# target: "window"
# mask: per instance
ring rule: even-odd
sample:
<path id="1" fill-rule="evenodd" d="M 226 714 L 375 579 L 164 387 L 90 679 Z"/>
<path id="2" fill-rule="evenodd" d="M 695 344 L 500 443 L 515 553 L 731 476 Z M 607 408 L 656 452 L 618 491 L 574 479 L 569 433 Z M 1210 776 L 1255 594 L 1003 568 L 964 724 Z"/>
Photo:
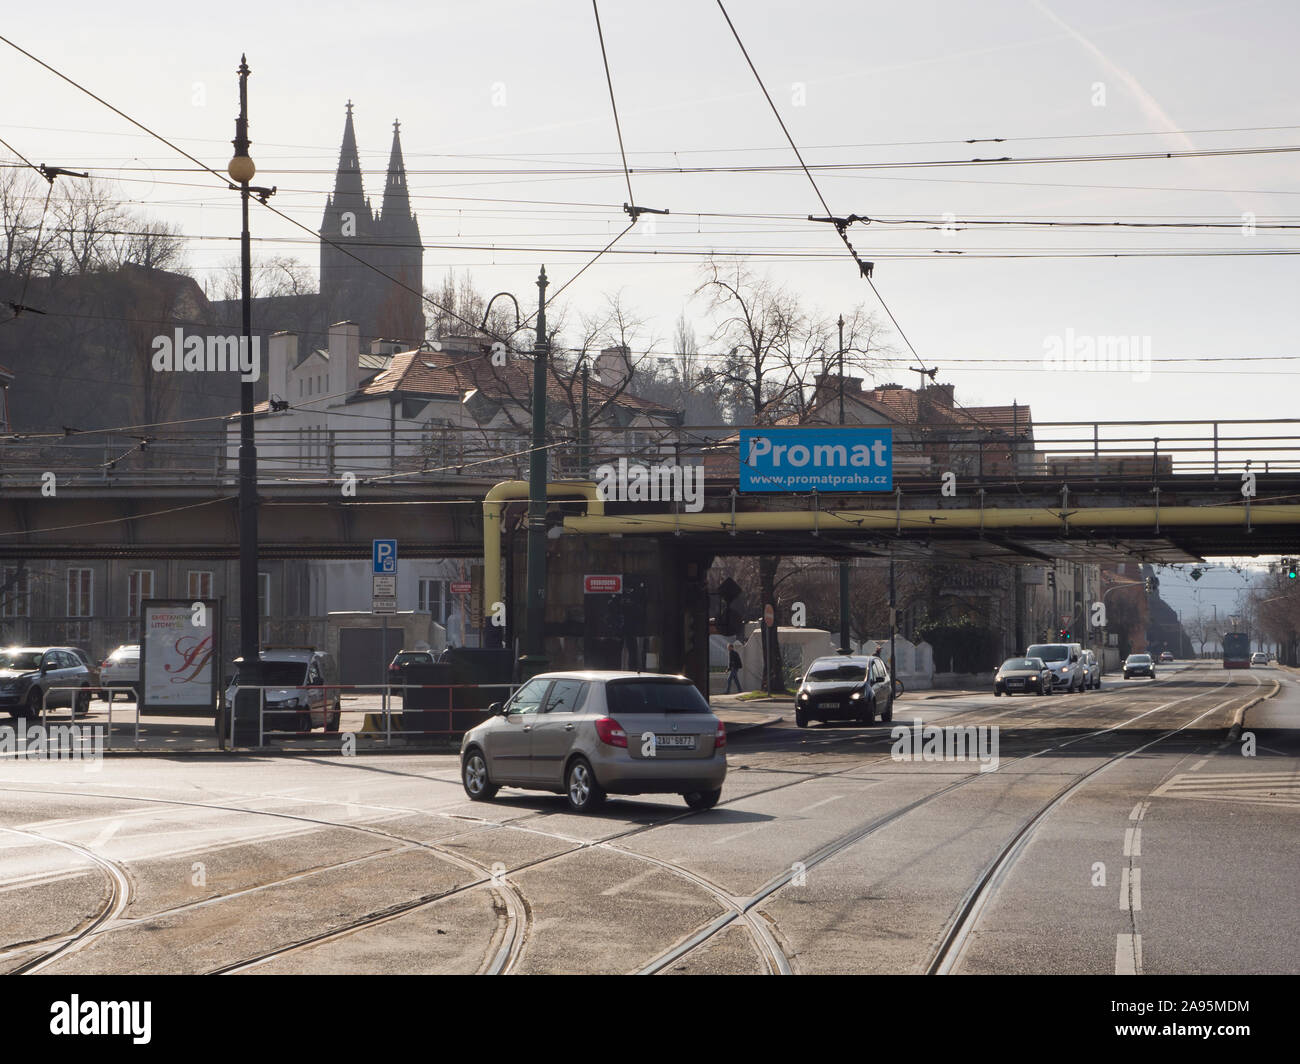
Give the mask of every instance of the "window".
<path id="1" fill-rule="evenodd" d="M 547 688 L 551 682 L 549 679 L 535 679 L 530 681 L 518 690 L 509 703 L 507 708 L 511 714 L 518 713 L 532 714 L 538 712 L 539 707 Z"/>
<path id="2" fill-rule="evenodd" d="M 144 599 L 153 597 L 153 570 L 132 570 L 129 575 L 128 586 L 128 617 L 135 618 L 141 616 L 141 604 Z"/>
<path id="3" fill-rule="evenodd" d="M 450 609 L 449 581 L 430 578 L 421 578 L 418 583 L 418 611 L 432 614 L 439 624 L 445 624 Z"/>
<path id="4" fill-rule="evenodd" d="M 564 679 L 555 681 L 548 698 L 545 712 L 549 713 L 554 712 L 571 713 L 577 711 L 585 700 L 586 689 L 587 685 L 583 681 L 572 679 Z"/>
<path id="5" fill-rule="evenodd" d="M 67 572 L 67 602 L 66 611 L 68 617 L 90 617 L 93 613 L 93 570 L 86 568 L 69 568 Z"/>
<path id="6" fill-rule="evenodd" d="M 270 573 L 259 572 L 258 577 L 258 615 L 264 617 L 270 617 L 270 589 Z"/>
<path id="7" fill-rule="evenodd" d="M 14 567 L 5 567 L 3 571 L 3 579 L 0 583 L 0 615 L 13 618 L 29 617 L 29 599 L 30 593 L 29 574 L 27 570 Z"/>
<path id="8" fill-rule="evenodd" d="M 209 571 L 198 571 L 190 570 L 187 575 L 188 597 L 192 600 L 213 597 L 213 573 Z"/>

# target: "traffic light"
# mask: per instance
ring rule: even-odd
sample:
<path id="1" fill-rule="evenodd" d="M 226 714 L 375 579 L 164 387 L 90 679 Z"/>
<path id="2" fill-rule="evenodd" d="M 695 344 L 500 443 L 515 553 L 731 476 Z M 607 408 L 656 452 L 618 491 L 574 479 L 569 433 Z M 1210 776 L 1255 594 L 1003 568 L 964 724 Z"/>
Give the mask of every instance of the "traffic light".
<path id="1" fill-rule="evenodd" d="M 1297 564 L 1296 559 L 1285 559 L 1284 562 L 1288 579 L 1294 580 L 1297 579 Z"/>
<path id="2" fill-rule="evenodd" d="M 1071 637 L 1070 631 L 1066 628 L 1059 629 L 1061 641 L 1066 642 L 1070 641 Z"/>
<path id="3" fill-rule="evenodd" d="M 1056 574 L 1054 570 L 1048 570 L 1047 579 L 1047 586 L 1052 589 L 1055 589 L 1056 585 Z"/>
<path id="4" fill-rule="evenodd" d="M 1147 576 L 1144 580 L 1144 588 L 1145 592 L 1149 594 L 1153 589 L 1152 578 Z"/>

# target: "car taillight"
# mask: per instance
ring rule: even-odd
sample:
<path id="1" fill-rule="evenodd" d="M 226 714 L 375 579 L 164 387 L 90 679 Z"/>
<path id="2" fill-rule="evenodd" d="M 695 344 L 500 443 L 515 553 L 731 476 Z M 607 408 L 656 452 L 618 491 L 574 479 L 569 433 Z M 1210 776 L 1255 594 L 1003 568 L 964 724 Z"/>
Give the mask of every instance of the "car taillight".
<path id="1" fill-rule="evenodd" d="M 627 748 L 627 733 L 615 719 L 608 717 L 598 718 L 594 723 L 598 736 L 603 743 L 617 747 Z"/>
<path id="2" fill-rule="evenodd" d="M 715 735 L 715 750 L 720 749 L 726 746 L 727 740 L 725 725 L 719 721 Z"/>

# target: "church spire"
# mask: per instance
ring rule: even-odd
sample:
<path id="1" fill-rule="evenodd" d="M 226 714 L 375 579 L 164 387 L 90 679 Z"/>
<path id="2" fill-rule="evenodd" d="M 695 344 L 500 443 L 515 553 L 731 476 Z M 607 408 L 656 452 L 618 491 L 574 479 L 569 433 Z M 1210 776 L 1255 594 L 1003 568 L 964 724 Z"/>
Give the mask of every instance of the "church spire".
<path id="1" fill-rule="evenodd" d="M 332 202 L 334 209 L 360 212 L 365 209 L 365 199 L 357 145 L 353 122 L 353 106 L 350 100 L 346 103 L 346 118 Z"/>
<path id="2" fill-rule="evenodd" d="M 409 196 L 400 138 L 400 122 L 395 120 L 393 124 L 393 138 L 380 217 L 388 227 L 407 227 L 411 216 Z"/>

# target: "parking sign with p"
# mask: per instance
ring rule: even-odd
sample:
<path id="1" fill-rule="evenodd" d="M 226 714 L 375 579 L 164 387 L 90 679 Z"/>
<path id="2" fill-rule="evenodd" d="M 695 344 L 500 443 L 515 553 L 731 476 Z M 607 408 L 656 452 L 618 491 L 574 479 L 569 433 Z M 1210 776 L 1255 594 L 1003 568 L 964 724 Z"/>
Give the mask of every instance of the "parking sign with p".
<path id="1" fill-rule="evenodd" d="M 372 544 L 372 559 L 373 573 L 377 575 L 388 574 L 393 574 L 397 572 L 397 541 L 393 539 L 373 539 Z"/>

